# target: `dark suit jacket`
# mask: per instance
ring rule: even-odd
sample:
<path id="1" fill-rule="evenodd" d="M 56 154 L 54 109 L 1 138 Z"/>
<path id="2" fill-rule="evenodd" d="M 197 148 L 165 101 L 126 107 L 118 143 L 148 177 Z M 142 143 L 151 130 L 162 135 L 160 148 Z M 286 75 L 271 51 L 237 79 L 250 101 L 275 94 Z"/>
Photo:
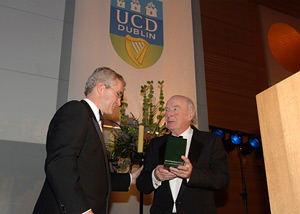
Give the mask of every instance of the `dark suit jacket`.
<path id="1" fill-rule="evenodd" d="M 127 174 L 120 175 L 110 174 L 108 164 L 104 143 L 103 135 L 92 111 L 88 104 L 84 101 L 70 101 L 58 110 L 51 121 L 48 130 L 46 148 L 47 152 L 47 156 L 45 164 L 46 179 L 34 210 L 33 214 L 54 214 L 63 213 L 78 214 L 86 211 L 91 208 L 95 214 L 100 214 L 107 213 L 107 206 L 109 195 L 111 190 L 127 191 L 130 184 L 130 176 Z"/>
<path id="2" fill-rule="evenodd" d="M 177 213 L 182 214 L 216 214 L 216 207 L 214 197 L 214 190 L 219 190 L 228 187 L 229 183 L 229 176 L 227 166 L 227 156 L 221 140 L 219 136 L 208 132 L 202 132 L 193 127 L 193 133 L 188 158 L 189 158 L 193 166 L 192 174 L 188 182 L 184 179 L 177 197 L 176 204 Z M 173 205 L 173 199 L 169 183 L 169 181 L 163 181 L 161 186 L 156 189 L 153 187 L 152 178 L 152 172 L 157 165 L 163 164 L 167 138 L 170 135 L 166 135 L 161 137 L 152 139 L 149 146 L 146 151 L 145 156 L 145 165 L 143 170 L 137 181 L 137 187 L 139 191 L 147 194 L 154 191 L 154 198 L 150 213 L 157 214 L 163 214 L 172 213 Z"/>

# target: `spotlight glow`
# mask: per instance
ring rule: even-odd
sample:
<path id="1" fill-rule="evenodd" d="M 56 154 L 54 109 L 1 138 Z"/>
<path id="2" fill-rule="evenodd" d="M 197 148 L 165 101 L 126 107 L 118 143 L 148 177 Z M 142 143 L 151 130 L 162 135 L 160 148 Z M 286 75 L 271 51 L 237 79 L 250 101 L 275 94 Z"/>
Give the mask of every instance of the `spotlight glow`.
<path id="1" fill-rule="evenodd" d="M 260 143 L 258 139 L 256 138 L 252 138 L 249 140 L 252 147 L 257 148 L 260 146 Z"/>
<path id="2" fill-rule="evenodd" d="M 216 129 L 212 131 L 214 132 L 212 133 L 214 133 L 220 136 L 222 140 L 223 139 L 224 139 L 225 136 L 223 131 L 220 129 Z"/>
<path id="3" fill-rule="evenodd" d="M 231 137 L 231 142 L 236 145 L 238 145 L 242 143 L 242 137 L 240 135 L 236 134 L 232 134 Z"/>

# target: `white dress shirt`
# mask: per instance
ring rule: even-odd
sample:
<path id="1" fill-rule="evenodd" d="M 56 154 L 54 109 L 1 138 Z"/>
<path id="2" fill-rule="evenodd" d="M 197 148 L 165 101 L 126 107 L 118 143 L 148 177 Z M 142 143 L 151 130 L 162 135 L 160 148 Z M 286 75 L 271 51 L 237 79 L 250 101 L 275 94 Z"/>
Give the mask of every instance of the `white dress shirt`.
<path id="1" fill-rule="evenodd" d="M 99 110 L 97 106 L 91 101 L 87 98 L 82 99 L 87 102 L 91 108 L 95 116 L 97 121 L 98 121 L 101 131 L 103 131 L 102 128 L 102 123 L 100 119 Z"/>

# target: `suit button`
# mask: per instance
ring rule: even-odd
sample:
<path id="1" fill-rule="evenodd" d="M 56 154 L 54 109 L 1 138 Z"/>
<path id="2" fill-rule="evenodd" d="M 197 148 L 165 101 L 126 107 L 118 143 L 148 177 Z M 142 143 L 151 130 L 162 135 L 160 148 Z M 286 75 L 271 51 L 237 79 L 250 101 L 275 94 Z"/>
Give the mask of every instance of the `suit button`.
<path id="1" fill-rule="evenodd" d="M 181 205 L 182 203 L 183 202 L 179 201 L 175 204 L 177 205 Z"/>

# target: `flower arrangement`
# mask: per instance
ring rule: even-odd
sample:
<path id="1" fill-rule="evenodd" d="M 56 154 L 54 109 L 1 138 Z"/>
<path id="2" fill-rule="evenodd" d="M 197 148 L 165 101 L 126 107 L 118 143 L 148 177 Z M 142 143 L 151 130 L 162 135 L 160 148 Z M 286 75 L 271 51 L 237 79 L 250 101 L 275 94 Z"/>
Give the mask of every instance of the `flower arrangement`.
<path id="1" fill-rule="evenodd" d="M 154 92 L 153 81 L 147 81 L 147 84 L 141 86 L 140 92 L 143 97 L 142 115 L 142 119 L 141 123 L 131 112 L 129 116 L 126 112 L 128 105 L 126 102 L 122 102 L 120 111 L 121 117 L 120 123 L 115 123 L 118 128 L 112 129 L 112 137 L 110 146 L 108 150 L 108 154 L 111 161 L 113 160 L 117 160 L 121 158 L 126 159 L 132 159 L 135 152 L 137 152 L 137 144 L 139 131 L 139 127 L 142 125 L 144 128 L 143 141 L 143 150 L 146 149 L 149 144 L 151 139 L 162 135 L 165 133 L 166 129 L 165 123 L 163 123 L 164 113 L 164 100 L 163 87 L 164 81 L 158 81 L 158 87 L 160 90 L 159 95 L 159 99 L 157 103 L 155 101 Z"/>

